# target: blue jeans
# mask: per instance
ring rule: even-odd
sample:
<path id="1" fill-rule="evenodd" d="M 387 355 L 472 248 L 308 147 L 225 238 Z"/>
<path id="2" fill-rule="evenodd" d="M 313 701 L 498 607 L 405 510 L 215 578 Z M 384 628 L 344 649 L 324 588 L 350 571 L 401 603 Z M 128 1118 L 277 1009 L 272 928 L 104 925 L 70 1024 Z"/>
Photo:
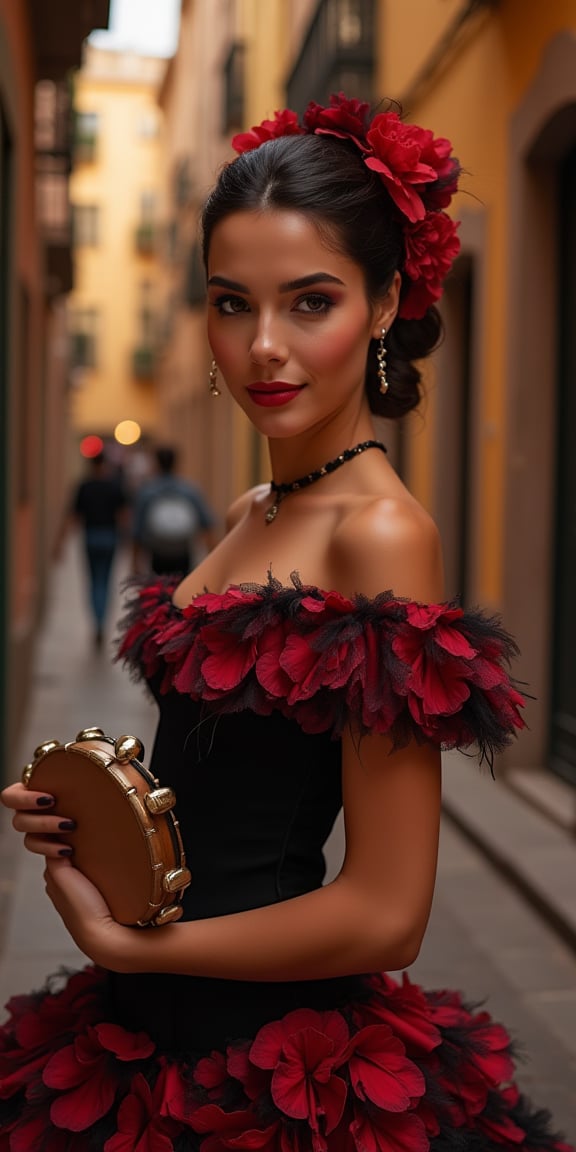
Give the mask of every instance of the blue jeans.
<path id="1" fill-rule="evenodd" d="M 89 576 L 90 590 L 90 601 L 93 615 L 98 629 L 102 628 L 107 610 L 109 595 L 111 570 L 117 543 L 117 534 L 115 528 L 87 528 L 85 535 L 85 542 Z"/>

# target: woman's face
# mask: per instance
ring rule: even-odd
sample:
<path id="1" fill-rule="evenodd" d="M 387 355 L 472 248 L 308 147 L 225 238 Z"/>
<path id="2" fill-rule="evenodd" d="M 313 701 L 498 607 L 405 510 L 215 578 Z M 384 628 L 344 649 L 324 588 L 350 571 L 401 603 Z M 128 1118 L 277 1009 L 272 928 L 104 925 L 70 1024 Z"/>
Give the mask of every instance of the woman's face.
<path id="1" fill-rule="evenodd" d="M 290 437 L 325 422 L 349 405 L 356 410 L 363 401 L 365 368 L 369 341 L 390 323 L 390 301 L 374 306 L 367 299 L 362 269 L 354 261 L 326 246 L 315 226 L 297 211 L 241 211 L 224 218 L 213 230 L 208 257 L 208 335 L 213 354 L 232 395 L 261 433 L 271 437 Z"/>

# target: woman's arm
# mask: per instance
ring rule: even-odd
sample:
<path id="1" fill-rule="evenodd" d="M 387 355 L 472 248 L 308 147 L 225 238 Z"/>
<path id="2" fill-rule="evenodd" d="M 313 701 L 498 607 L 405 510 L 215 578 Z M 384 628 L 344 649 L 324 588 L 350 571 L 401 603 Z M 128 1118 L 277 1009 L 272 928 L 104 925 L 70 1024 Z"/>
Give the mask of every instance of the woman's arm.
<path id="1" fill-rule="evenodd" d="M 119 971 L 157 971 L 246 980 L 271 980 L 322 978 L 383 968 L 392 970 L 404 967 L 415 959 L 427 923 L 434 885 L 440 808 L 440 755 L 431 745 L 414 743 L 394 752 L 387 737 L 372 735 L 359 740 L 350 732 L 343 739 L 343 788 L 347 851 L 341 872 L 331 884 L 302 896 L 254 910 L 142 932 L 115 924 L 95 888 L 65 859 L 55 859 L 59 849 L 45 835 L 57 831 L 48 810 L 16 813 L 15 826 L 26 834 L 29 848 L 48 853 L 47 890 L 78 946 L 100 965 Z M 420 599 L 438 599 L 441 567 L 436 533 L 427 517 L 410 502 L 391 505 L 388 500 L 382 516 L 380 507 L 371 507 L 353 520 L 334 547 L 334 585 L 349 594 L 361 587 L 369 596 L 393 584 L 400 594 Z M 22 801 L 18 785 L 4 792 L 3 801 L 14 808 Z M 27 803 L 31 809 L 34 799 L 28 793 Z"/>
<path id="2" fill-rule="evenodd" d="M 429 746 L 412 745 L 392 754 L 384 737 L 367 737 L 359 743 L 349 735 L 344 742 L 344 796 L 347 846 L 343 868 L 333 883 L 303 896 L 258 909 L 146 931 L 122 927 L 110 919 L 98 893 L 66 860 L 48 864 L 47 890 L 80 949 L 104 967 L 123 972 L 152 971 L 257 981 L 322 978 L 381 969 L 395 970 L 409 965 L 416 957 L 427 922 L 434 884 L 440 801 L 439 754 Z"/>

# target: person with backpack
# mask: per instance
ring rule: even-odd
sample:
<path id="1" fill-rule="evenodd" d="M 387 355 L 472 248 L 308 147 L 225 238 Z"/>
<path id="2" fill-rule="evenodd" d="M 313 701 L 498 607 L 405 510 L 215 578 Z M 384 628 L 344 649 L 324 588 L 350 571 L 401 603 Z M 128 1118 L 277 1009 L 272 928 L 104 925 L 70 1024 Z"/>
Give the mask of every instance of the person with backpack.
<path id="1" fill-rule="evenodd" d="M 135 571 L 141 571 L 147 565 L 157 574 L 188 572 L 198 561 L 200 551 L 212 549 L 216 542 L 216 520 L 200 488 L 175 473 L 177 459 L 175 450 L 168 446 L 159 446 L 155 452 L 157 475 L 142 486 L 134 501 L 132 533 L 133 543 L 133 566 Z"/>

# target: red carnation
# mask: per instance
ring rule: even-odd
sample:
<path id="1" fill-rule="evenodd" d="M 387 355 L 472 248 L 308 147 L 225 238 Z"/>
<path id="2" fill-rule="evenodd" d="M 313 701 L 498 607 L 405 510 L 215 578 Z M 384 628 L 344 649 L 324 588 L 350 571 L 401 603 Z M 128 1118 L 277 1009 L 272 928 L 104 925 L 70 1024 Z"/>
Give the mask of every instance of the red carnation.
<path id="1" fill-rule="evenodd" d="M 259 126 L 253 126 L 249 132 L 237 134 L 232 139 L 231 143 L 234 150 L 240 154 L 257 148 L 263 143 L 279 137 L 304 134 L 304 130 L 299 126 L 297 114 L 289 109 L 275 111 L 273 120 L 264 120 Z"/>
<path id="2" fill-rule="evenodd" d="M 303 125 L 307 133 L 331 135 L 345 139 L 350 138 L 363 153 L 369 151 L 366 138 L 370 108 L 369 104 L 355 99 L 349 99 L 342 92 L 330 95 L 330 107 L 326 108 L 312 101 L 308 105 L 303 117 Z"/>
<path id="3" fill-rule="evenodd" d="M 164 1094 L 166 1070 L 162 1069 L 153 1089 L 151 1089 L 145 1077 L 139 1072 L 132 1080 L 129 1093 L 121 1102 L 117 1117 L 118 1131 L 104 1143 L 104 1152 L 150 1152 L 173 1152 L 174 1147 L 172 1137 L 177 1136 L 178 1128 L 175 1122 L 160 1114 L 160 1107 Z"/>
<path id="4" fill-rule="evenodd" d="M 64 1093 L 53 1101 L 50 1113 L 52 1122 L 57 1126 L 74 1131 L 84 1131 L 104 1116 L 114 1103 L 118 1084 L 117 1061 L 127 1062 L 144 1059 L 152 1055 L 156 1045 L 145 1033 L 132 1033 L 115 1024 L 104 1023 L 87 1029 L 86 1033 L 76 1037 L 73 1044 L 66 1046 L 51 1057 L 44 1070 L 43 1081 L 48 1086 Z"/>
<path id="5" fill-rule="evenodd" d="M 366 157 L 365 162 L 370 169 L 377 172 L 398 209 L 412 223 L 425 218 L 426 211 L 420 186 L 437 181 L 437 172 L 430 162 L 434 157 L 431 145 L 432 133 L 416 126 L 403 124 L 397 113 L 382 113 L 375 117 L 367 133 L 366 138 L 373 154 Z"/>
<path id="6" fill-rule="evenodd" d="M 428 308 L 439 299 L 442 293 L 442 283 L 460 250 L 460 242 L 456 234 L 458 226 L 444 211 L 433 211 L 428 213 L 416 223 L 407 224 L 404 229 L 406 252 L 404 270 L 411 283 L 407 281 L 408 287 L 400 306 L 400 315 L 406 319 L 418 319 L 425 315 Z"/>
<path id="7" fill-rule="evenodd" d="M 413 1100 L 423 1095 L 425 1090 L 425 1083 L 423 1075 L 416 1065 L 406 1057 L 404 1045 L 396 1038 L 388 1024 L 366 1026 L 355 1035 L 350 1042 L 347 1052 L 351 1083 L 357 1096 L 363 1100 L 368 1099 L 388 1112 L 403 1112 L 410 1108 Z"/>
<path id="8" fill-rule="evenodd" d="M 396 1114 L 388 1112 L 376 1111 L 371 1113 L 359 1111 L 350 1128 L 358 1152 L 429 1152 L 429 1142 L 424 1125 L 418 1116 L 413 1113 Z"/>

